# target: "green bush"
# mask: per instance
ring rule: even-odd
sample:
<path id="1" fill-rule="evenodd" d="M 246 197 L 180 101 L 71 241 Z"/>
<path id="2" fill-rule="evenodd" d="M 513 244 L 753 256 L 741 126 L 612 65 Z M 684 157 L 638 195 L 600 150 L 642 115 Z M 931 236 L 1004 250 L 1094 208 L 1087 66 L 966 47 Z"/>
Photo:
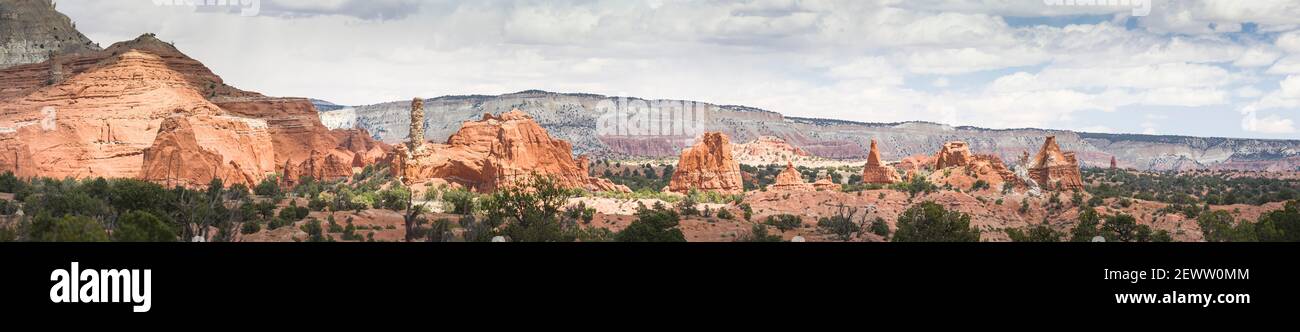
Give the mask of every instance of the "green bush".
<path id="1" fill-rule="evenodd" d="M 978 242 L 980 238 L 980 232 L 970 226 L 970 218 L 967 214 L 955 211 L 948 211 L 940 205 L 933 202 L 925 202 L 911 206 L 898 217 L 897 225 L 898 229 L 893 238 L 893 242 Z"/>
<path id="2" fill-rule="evenodd" d="M 753 226 L 751 230 L 748 234 L 743 234 L 737 237 L 736 242 L 765 242 L 769 243 L 774 242 L 783 242 L 781 235 L 770 234 L 767 225 L 758 224 Z"/>
<path id="3" fill-rule="evenodd" d="M 102 225 L 90 217 L 67 215 L 60 218 L 51 217 L 48 213 L 42 213 L 33 219 L 29 227 L 28 240 L 42 242 L 109 242 L 109 237 Z"/>
<path id="4" fill-rule="evenodd" d="M 769 216 L 763 224 L 775 227 L 783 232 L 797 229 L 802 227 L 802 221 L 800 217 L 786 214 L 781 214 L 783 215 Z"/>
<path id="5" fill-rule="evenodd" d="M 1039 225 L 1029 228 L 1027 232 L 1020 229 L 1006 229 L 1005 232 L 1013 242 L 1059 242 L 1066 235 L 1045 225 Z"/>
<path id="6" fill-rule="evenodd" d="M 241 227 L 241 234 L 247 235 L 254 234 L 260 232 L 262 228 L 260 224 L 256 222 L 245 222 Z"/>
<path id="7" fill-rule="evenodd" d="M 678 227 L 680 223 L 680 217 L 677 212 L 666 208 L 661 204 L 656 203 L 653 208 L 641 207 L 637 213 L 638 219 L 615 236 L 616 241 L 621 242 L 686 242 L 684 234 Z"/>
<path id="8" fill-rule="evenodd" d="M 446 207 L 445 209 L 449 211 L 453 214 L 462 215 L 469 215 L 474 213 L 475 201 L 475 195 L 468 191 L 459 189 L 447 191 L 443 194 L 442 199 L 445 203 Z"/>
<path id="9" fill-rule="evenodd" d="M 120 242 L 175 242 L 177 239 L 176 231 L 169 225 L 165 222 L 152 214 L 142 211 L 132 211 L 120 217 L 117 221 L 117 228 L 113 233 L 114 240 Z"/>

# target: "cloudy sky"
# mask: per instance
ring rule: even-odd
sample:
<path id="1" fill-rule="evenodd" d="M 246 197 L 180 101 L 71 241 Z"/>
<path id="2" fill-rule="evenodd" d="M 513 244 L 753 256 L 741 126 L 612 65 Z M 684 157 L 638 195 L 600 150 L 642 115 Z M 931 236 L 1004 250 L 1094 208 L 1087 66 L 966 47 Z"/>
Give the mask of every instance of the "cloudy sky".
<path id="1" fill-rule="evenodd" d="M 994 128 L 1038 127 L 1099 132 L 1300 139 L 1295 120 L 1300 119 L 1300 0 L 1153 1 L 1147 6 L 1069 6 L 1065 0 L 803 0 L 709 1 L 653 0 L 454 1 L 428 0 L 261 0 L 256 17 L 226 8 L 156 5 L 164 0 L 59 0 L 59 10 L 72 17 L 81 31 L 104 46 L 151 31 L 207 64 L 232 85 L 273 95 L 311 97 L 352 105 L 447 95 L 508 93 L 531 89 L 701 101 L 752 106 L 796 116 L 882 122 L 919 120 Z"/>

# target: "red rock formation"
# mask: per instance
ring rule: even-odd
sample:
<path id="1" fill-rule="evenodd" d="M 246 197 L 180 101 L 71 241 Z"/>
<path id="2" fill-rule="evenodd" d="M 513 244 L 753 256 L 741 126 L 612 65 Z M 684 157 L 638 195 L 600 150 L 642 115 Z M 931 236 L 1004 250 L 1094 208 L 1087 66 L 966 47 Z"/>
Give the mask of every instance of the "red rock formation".
<path id="1" fill-rule="evenodd" d="M 338 149 L 339 143 L 320 123 L 313 106 L 305 99 L 276 99 L 230 87 L 200 63 L 148 34 L 134 40 L 116 44 L 103 51 L 60 57 L 48 62 L 0 69 L 0 143 L 18 153 L 0 157 L 0 165 L 15 164 L 36 166 L 22 171 L 34 176 L 87 178 L 92 177 L 138 178 L 181 185 L 204 186 L 213 178 L 252 186 L 284 164 L 299 165 L 314 153 L 324 156 L 332 155 L 351 164 L 354 156 L 350 151 Z M 48 72 L 58 63 L 67 79 L 48 86 Z"/>
<path id="2" fill-rule="evenodd" d="M 1043 147 L 1034 159 L 1034 166 L 1029 169 L 1030 177 L 1042 187 L 1049 190 L 1057 190 L 1066 191 L 1083 189 L 1083 184 L 1081 178 L 1081 173 L 1078 162 L 1073 152 L 1062 152 L 1054 136 L 1048 136 Z"/>
<path id="3" fill-rule="evenodd" d="M 956 141 L 956 142 L 945 143 L 935 158 L 935 170 L 941 170 L 950 167 L 958 167 L 967 165 L 973 160 L 973 156 L 970 150 L 969 145 L 965 142 Z"/>
<path id="4" fill-rule="evenodd" d="M 724 134 L 716 132 L 710 132 L 704 134 L 698 143 L 683 152 L 667 191 L 682 193 L 687 193 L 693 190 L 735 194 L 743 193 L 744 190 L 739 163 L 734 159 L 730 139 Z"/>
<path id="5" fill-rule="evenodd" d="M 801 173 L 796 169 L 792 163 L 788 163 L 787 167 L 775 177 L 775 181 L 773 185 L 769 186 L 769 190 L 776 191 L 810 191 L 814 188 L 804 181 Z"/>
<path id="6" fill-rule="evenodd" d="M 554 177 L 562 186 L 597 191 L 612 191 L 631 192 L 628 188 L 614 184 L 608 180 L 590 177 L 585 159 L 574 159 L 569 143 L 553 138 L 524 112 L 516 110 L 497 117 L 486 113 L 480 121 L 465 122 L 460 130 L 449 138 L 446 144 L 437 144 L 426 142 L 412 151 L 404 146 L 398 146 L 386 159 L 396 174 L 409 183 L 438 179 L 480 192 L 490 192 L 536 175 Z"/>
<path id="7" fill-rule="evenodd" d="M 1115 170 L 1118 169 L 1117 160 L 1114 156 L 1112 156 L 1110 162 L 1110 168 L 1111 170 Z"/>
<path id="8" fill-rule="evenodd" d="M 842 186 L 833 182 L 831 178 L 827 177 L 822 177 L 812 184 L 814 191 L 838 191 L 842 190 Z"/>
<path id="9" fill-rule="evenodd" d="M 862 174 L 863 183 L 870 184 L 893 184 L 902 180 L 894 168 L 884 164 L 881 159 L 881 155 L 878 149 L 877 141 L 873 139 L 871 142 L 871 148 L 868 156 L 868 160 Z"/>

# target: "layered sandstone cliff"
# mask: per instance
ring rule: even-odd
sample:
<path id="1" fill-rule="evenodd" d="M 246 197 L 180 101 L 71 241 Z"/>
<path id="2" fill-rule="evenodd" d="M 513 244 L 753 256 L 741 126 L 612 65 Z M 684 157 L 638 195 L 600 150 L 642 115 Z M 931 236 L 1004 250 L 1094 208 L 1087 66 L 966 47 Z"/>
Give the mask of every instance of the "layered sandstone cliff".
<path id="1" fill-rule="evenodd" d="M 679 193 L 687 193 L 693 190 L 705 192 L 714 192 L 736 194 L 744 192 L 740 166 L 733 156 L 732 145 L 728 136 L 722 133 L 710 132 L 703 135 L 698 143 L 683 152 L 667 191 Z"/>
<path id="2" fill-rule="evenodd" d="M 1033 160 L 1033 167 L 1029 168 L 1030 177 L 1040 186 L 1049 190 L 1083 190 L 1083 185 L 1078 160 L 1073 152 L 1062 152 L 1054 136 L 1048 136 L 1041 150 Z"/>
<path id="3" fill-rule="evenodd" d="M 537 175 L 553 178 L 562 186 L 596 191 L 610 191 L 631 192 L 628 188 L 614 184 L 610 181 L 589 176 L 586 158 L 574 159 L 569 143 L 553 138 L 529 116 L 521 112 L 510 112 L 499 116 L 485 114 L 481 120 L 464 123 L 460 131 L 450 137 L 445 144 L 423 142 L 412 149 L 401 144 L 385 158 L 395 173 L 409 183 L 414 183 L 437 179 L 479 192 L 491 192 Z"/>
<path id="4" fill-rule="evenodd" d="M 249 186 L 274 173 L 307 173 L 331 177 L 349 176 L 351 172 L 310 160 L 313 155 L 328 163 L 330 155 L 351 167 L 356 154 L 340 147 L 339 138 L 321 124 L 311 103 L 305 99 L 270 98 L 228 86 L 205 66 L 148 33 L 134 40 L 118 43 L 103 51 L 57 57 L 45 62 L 0 69 L 0 142 L 7 151 L 0 159 L 5 169 L 27 176 L 137 178 L 177 185 L 202 186 L 219 177 L 228 184 L 241 183 Z M 63 80 L 49 81 L 50 71 L 58 68 L 67 78 Z"/>
<path id="5" fill-rule="evenodd" d="M 883 163 L 878 147 L 877 141 L 873 139 L 871 142 L 871 147 L 868 156 L 868 160 L 864 168 L 862 176 L 864 184 L 893 184 L 902 181 L 896 169 Z"/>

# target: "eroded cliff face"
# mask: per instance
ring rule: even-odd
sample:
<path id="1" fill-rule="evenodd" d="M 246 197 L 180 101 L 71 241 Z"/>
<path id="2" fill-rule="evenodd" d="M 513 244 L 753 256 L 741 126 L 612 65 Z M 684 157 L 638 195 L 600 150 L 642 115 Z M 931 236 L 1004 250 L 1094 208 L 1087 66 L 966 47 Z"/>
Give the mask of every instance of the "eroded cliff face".
<path id="1" fill-rule="evenodd" d="M 1081 179 L 1081 173 L 1076 156 L 1073 152 L 1063 152 L 1053 136 L 1048 136 L 1045 141 L 1043 147 L 1033 160 L 1033 167 L 1029 168 L 1030 177 L 1041 187 L 1050 190 L 1082 190 L 1084 186 Z"/>
<path id="2" fill-rule="evenodd" d="M 728 136 L 722 133 L 710 132 L 703 135 L 697 144 L 683 152 L 667 191 L 681 193 L 688 193 L 693 190 L 731 194 L 743 193 L 744 189 L 741 174 L 740 166 L 733 156 L 732 145 Z"/>
<path id="3" fill-rule="evenodd" d="M 570 143 L 553 138 L 527 114 L 517 111 L 496 116 L 486 113 L 481 120 L 464 123 L 460 131 L 450 137 L 445 144 L 423 142 L 412 149 L 400 144 L 386 159 L 396 174 L 409 183 L 417 183 L 435 179 L 480 192 L 489 192 L 523 181 L 534 175 L 551 177 L 564 187 L 600 191 L 631 192 L 628 188 L 616 185 L 609 181 L 589 176 L 586 158 L 574 159 Z"/>
<path id="4" fill-rule="evenodd" d="M 227 184 L 241 183 L 252 186 L 270 174 L 299 172 L 311 155 L 332 156 L 350 168 L 356 154 L 342 145 L 334 134 L 321 124 L 315 110 L 306 99 L 271 98 L 229 86 L 202 64 L 149 34 L 133 40 L 119 43 L 103 51 L 62 56 L 40 63 L 22 65 L 0 70 L 0 144 L 12 152 L 0 157 L 0 165 L 21 175 L 32 176 L 88 178 L 92 177 L 137 178 L 177 185 L 202 186 L 219 177 Z M 61 69 L 66 78 L 59 81 L 48 80 L 51 69 Z M 330 176 L 349 176 L 351 172 L 326 167 Z M 320 174 L 318 163 L 308 163 L 312 173 Z"/>
<path id="5" fill-rule="evenodd" d="M 709 105 L 717 109 L 704 120 L 702 130 L 728 134 L 735 142 L 750 142 L 766 136 L 778 138 L 815 157 L 862 160 L 868 157 L 870 139 L 879 139 L 881 156 L 891 160 L 924 154 L 933 156 L 934 148 L 950 141 L 966 141 L 972 149 L 1014 162 L 1025 151 L 1037 151 L 1041 145 L 1040 136 L 1057 136 L 1061 147 L 1076 152 L 1081 166 L 1106 167 L 1111 157 L 1117 157 L 1125 167 L 1143 170 L 1161 170 L 1207 168 L 1260 170 L 1273 169 L 1291 170 L 1300 165 L 1300 141 L 1232 139 L 1077 133 L 1065 131 L 1030 129 L 996 130 L 916 122 L 887 124 L 784 117 L 780 114 L 746 107 Z M 673 158 L 693 142 L 694 137 L 634 136 L 607 136 L 599 134 L 597 123 L 601 114 L 597 105 L 610 97 L 587 94 L 568 94 L 529 91 L 498 96 L 449 96 L 426 100 L 426 135 L 438 141 L 455 132 L 462 121 L 474 119 L 485 113 L 500 114 L 517 108 L 529 114 L 556 137 L 573 143 L 576 152 L 602 159 L 629 157 Z M 332 122 L 351 128 L 353 124 L 367 129 L 389 144 L 405 141 L 409 127 L 409 101 L 364 106 L 322 114 Z"/>

